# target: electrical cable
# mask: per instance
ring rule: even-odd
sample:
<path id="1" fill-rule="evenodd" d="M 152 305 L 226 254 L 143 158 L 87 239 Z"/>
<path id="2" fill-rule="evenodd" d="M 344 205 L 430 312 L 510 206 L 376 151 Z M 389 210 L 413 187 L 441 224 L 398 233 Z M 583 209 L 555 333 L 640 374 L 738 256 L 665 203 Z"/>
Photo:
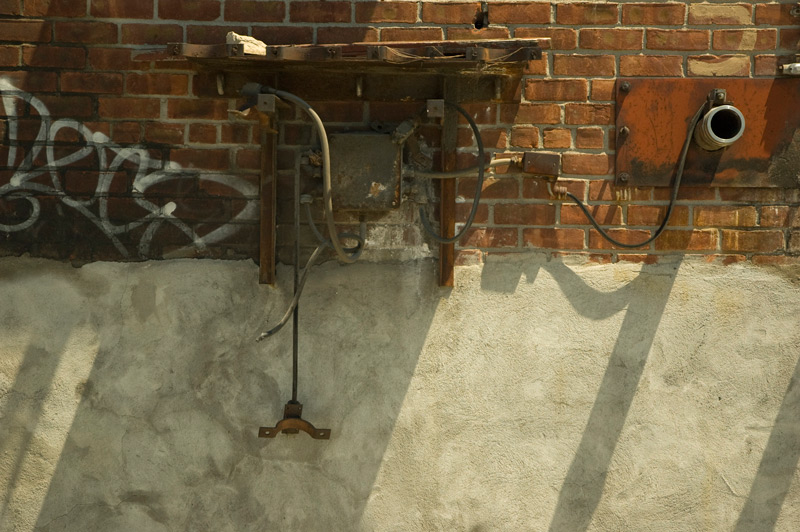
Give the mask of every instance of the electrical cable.
<path id="1" fill-rule="evenodd" d="M 445 244 L 453 243 L 459 240 L 471 226 L 473 222 L 477 212 L 481 195 L 484 178 L 484 163 L 477 166 L 478 173 L 475 196 L 472 207 L 464 226 L 460 232 L 452 237 L 443 237 L 435 232 L 427 218 L 422 207 L 420 207 L 419 212 L 420 218 L 423 226 L 432 238 L 438 242 Z M 472 131 L 476 141 L 478 152 L 478 160 L 483 162 L 485 156 L 483 143 L 477 125 L 469 114 L 460 106 L 452 102 L 445 101 L 445 104 L 452 107 L 466 119 Z"/>
<path id="2" fill-rule="evenodd" d="M 647 239 L 641 242 L 632 244 L 622 243 L 610 236 L 607 232 L 603 230 L 582 201 L 570 192 L 566 192 L 566 196 L 572 199 L 583 212 L 590 222 L 603 238 L 618 247 L 627 248 L 631 249 L 641 247 L 650 243 L 660 236 L 666 227 L 672 213 L 677 197 L 684 170 L 687 155 L 692 139 L 692 135 L 696 126 L 703 114 L 706 105 L 705 102 L 695 114 L 690 123 L 687 134 L 680 156 L 675 179 L 669 204 L 663 220 L 655 232 Z"/>

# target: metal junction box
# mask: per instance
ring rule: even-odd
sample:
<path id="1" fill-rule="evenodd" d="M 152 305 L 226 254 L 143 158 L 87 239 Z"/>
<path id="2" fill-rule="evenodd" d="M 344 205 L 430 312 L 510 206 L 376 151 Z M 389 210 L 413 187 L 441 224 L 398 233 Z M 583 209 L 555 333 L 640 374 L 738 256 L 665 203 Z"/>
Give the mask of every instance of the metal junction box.
<path id="1" fill-rule="evenodd" d="M 384 211 L 393 209 L 400 205 L 401 195 L 402 147 L 394 142 L 389 134 L 367 132 L 369 133 L 349 133 L 333 134 L 329 136 L 331 173 L 333 201 L 336 209 L 364 211 Z"/>

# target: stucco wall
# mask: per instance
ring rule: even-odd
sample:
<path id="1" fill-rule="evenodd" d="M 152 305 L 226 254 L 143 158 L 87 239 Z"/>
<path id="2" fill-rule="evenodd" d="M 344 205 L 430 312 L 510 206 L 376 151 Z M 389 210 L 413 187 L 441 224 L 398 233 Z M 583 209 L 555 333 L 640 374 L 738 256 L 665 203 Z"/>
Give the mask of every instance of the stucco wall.
<path id="1" fill-rule="evenodd" d="M 257 285 L 257 267 L 250 262 L 172 261 L 139 264 L 95 263 L 76 269 L 62 263 L 18 258 L 0 260 L 0 531 L 373 530 L 530 530 L 579 531 L 795 530 L 800 518 L 800 365 L 800 271 L 679 259 L 656 265 L 567 263 L 530 254 L 457 269 L 457 286 L 451 290 L 435 287 L 434 263 L 323 265 L 313 273 L 301 303 L 301 398 L 308 421 L 334 431 L 330 441 L 313 440 L 305 434 L 258 440 L 257 427 L 276 423 L 289 396 L 291 335 L 288 330 L 260 344 L 253 341 L 264 325 L 283 314 L 291 271 L 279 269 L 280 289 Z"/>

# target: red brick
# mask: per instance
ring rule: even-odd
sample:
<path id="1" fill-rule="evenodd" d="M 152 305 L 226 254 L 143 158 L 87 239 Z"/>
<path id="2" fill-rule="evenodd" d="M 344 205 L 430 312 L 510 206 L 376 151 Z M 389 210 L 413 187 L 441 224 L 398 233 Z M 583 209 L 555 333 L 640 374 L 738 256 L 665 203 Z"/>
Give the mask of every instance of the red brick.
<path id="1" fill-rule="evenodd" d="M 681 76 L 683 72 L 683 58 L 679 56 L 658 56 L 638 55 L 620 56 L 620 75 L 625 76 L 670 77 L 677 76 Z"/>
<path id="2" fill-rule="evenodd" d="M 644 25 L 648 26 L 661 25 L 682 25 L 684 21 L 685 5 L 683 4 L 667 3 L 669 4 L 629 4 L 623 5 L 623 9 L 622 20 L 624 25 Z"/>
<path id="3" fill-rule="evenodd" d="M 200 25 L 189 25 L 186 29 L 187 36 L 186 41 L 191 43 L 200 44 L 218 44 L 226 41 L 227 34 L 232 31 L 239 34 L 247 34 L 247 30 L 246 26 L 234 26 Z"/>
<path id="4" fill-rule="evenodd" d="M 604 146 L 604 131 L 600 128 L 588 127 L 577 128 L 575 146 L 580 149 L 602 149 Z"/>
<path id="5" fill-rule="evenodd" d="M 780 48 L 793 51 L 800 50 L 800 29 L 794 28 L 789 29 L 785 28 L 780 30 Z"/>
<path id="6" fill-rule="evenodd" d="M 622 220 L 622 210 L 620 206 L 616 205 L 587 205 L 588 210 L 600 225 L 619 225 Z M 579 206 L 570 204 L 563 204 L 561 207 L 560 224 L 565 225 L 588 225 L 591 223 Z"/>
<path id="7" fill-rule="evenodd" d="M 755 55 L 754 72 L 754 76 L 768 76 L 772 77 L 778 74 L 779 58 L 773 55 Z M 790 60 L 786 62 L 793 62 Z"/>
<path id="8" fill-rule="evenodd" d="M 242 169 L 252 169 L 256 170 L 260 169 L 261 164 L 260 149 L 239 149 L 235 151 L 236 159 L 236 167 Z"/>
<path id="9" fill-rule="evenodd" d="M 707 30 L 672 30 L 648 28 L 647 33 L 647 48 L 657 50 L 669 50 L 674 51 L 693 50 L 708 50 L 710 41 L 710 32 Z"/>
<path id="10" fill-rule="evenodd" d="M 586 80 L 539 80 L 529 79 L 525 86 L 525 96 L 528 100 L 543 101 L 541 100 L 562 101 L 581 101 L 586 100 L 588 93 L 588 84 Z"/>
<path id="11" fill-rule="evenodd" d="M 525 124 L 556 124 L 561 122 L 561 112 L 560 107 L 556 104 L 501 104 L 500 109 L 500 123 Z"/>
<path id="12" fill-rule="evenodd" d="M 457 203 L 456 206 L 455 219 L 456 223 L 465 223 L 472 209 L 472 203 Z M 473 223 L 478 224 L 484 224 L 488 223 L 488 217 L 489 210 L 488 205 L 484 203 L 479 205 L 474 218 Z"/>
<path id="13" fill-rule="evenodd" d="M 295 22 L 338 23 L 351 22 L 351 11 L 349 2 L 329 1 L 325 2 L 321 1 L 295 1 L 290 3 L 290 21 Z"/>
<path id="14" fill-rule="evenodd" d="M 721 206 L 696 206 L 694 209 L 694 225 L 700 227 L 726 227 L 730 226 L 739 227 L 751 227 L 756 225 L 756 208 L 751 206 L 743 207 Z"/>
<path id="15" fill-rule="evenodd" d="M 22 55 L 24 64 L 35 67 L 47 67 L 63 69 L 77 69 L 84 68 L 86 64 L 86 52 L 84 48 L 76 47 L 68 47 L 44 45 L 38 46 L 22 46 Z"/>
<path id="16" fill-rule="evenodd" d="M 538 147 L 539 129 L 535 127 L 522 127 L 518 128 L 513 128 L 511 132 L 511 139 L 510 144 L 515 147 L 534 148 Z"/>
<path id="17" fill-rule="evenodd" d="M 584 249 L 584 243 L 585 233 L 583 229 L 571 228 L 530 228 L 523 230 L 523 244 L 530 247 L 554 249 Z"/>
<path id="18" fill-rule="evenodd" d="M 427 22 L 447 24 L 470 24 L 474 23 L 476 15 L 480 10 L 480 3 L 476 2 L 470 3 L 444 3 L 424 2 L 422 5 L 422 21 Z M 491 22 L 491 7 L 490 9 L 490 24 Z"/>
<path id="19" fill-rule="evenodd" d="M 760 220 L 760 225 L 764 227 L 800 227 L 800 210 L 795 206 L 765 206 L 761 207 Z"/>
<path id="20" fill-rule="evenodd" d="M 412 28 L 384 28 L 380 30 L 380 40 L 385 41 L 434 41 L 443 39 L 443 30 L 439 28 L 414 27 Z"/>
<path id="21" fill-rule="evenodd" d="M 88 62 L 91 69 L 98 70 L 112 70 L 117 71 L 140 70 L 145 70 L 149 68 L 148 62 L 134 61 L 131 58 L 131 49 L 127 48 L 114 48 L 92 47 L 88 49 Z"/>
<path id="22" fill-rule="evenodd" d="M 112 23 L 104 22 L 72 21 L 68 22 L 54 22 L 55 41 L 80 43 L 85 44 L 116 44 L 118 40 L 118 34 L 117 25 Z"/>
<path id="23" fill-rule="evenodd" d="M 228 21 L 259 22 L 283 22 L 285 15 L 285 2 L 273 1 L 231 0 L 227 0 L 224 5 L 224 19 Z"/>
<path id="24" fill-rule="evenodd" d="M 789 235 L 789 246 L 788 251 L 792 253 L 800 253 L 800 231 L 791 231 Z"/>
<path id="25" fill-rule="evenodd" d="M 268 44 L 308 44 L 313 42 L 313 29 L 309 27 L 287 26 L 275 26 L 259 27 L 253 26 L 253 36 L 258 39 Z"/>
<path id="26" fill-rule="evenodd" d="M 609 25 L 616 24 L 618 20 L 618 9 L 617 4 L 579 3 L 572 4 L 559 4 L 556 6 L 557 14 L 556 19 L 558 24 L 569 25 Z"/>
<path id="27" fill-rule="evenodd" d="M 613 104 L 590 104 L 568 103 L 565 107 L 565 124 L 582 124 L 597 125 L 614 124 L 614 108 Z"/>
<path id="28" fill-rule="evenodd" d="M 145 124 L 144 135 L 145 141 L 154 143 L 165 144 L 182 144 L 184 139 L 184 133 L 185 125 L 181 124 L 174 124 L 158 122 L 149 122 Z"/>
<path id="29" fill-rule="evenodd" d="M 494 223 L 500 225 L 553 225 L 555 222 L 555 205 L 529 204 L 514 204 L 500 203 L 494 205 Z"/>
<path id="30" fill-rule="evenodd" d="M 87 118 L 93 115 L 93 106 L 92 99 L 87 96 L 69 96 L 60 94 L 58 95 L 38 95 L 39 98 L 49 110 L 51 117 Z"/>
<path id="31" fill-rule="evenodd" d="M 756 252 L 769 253 L 783 250 L 785 241 L 783 232 L 774 230 L 754 230 L 750 231 L 732 230 L 722 230 L 722 239 L 721 246 L 724 251 Z"/>
<path id="32" fill-rule="evenodd" d="M 727 3 L 723 4 L 701 3 L 696 3 L 689 6 L 688 25 L 747 25 L 752 24 L 752 4 L 735 4 Z"/>
<path id="33" fill-rule="evenodd" d="M 603 229 L 610 237 L 624 244 L 637 244 L 646 240 L 650 237 L 650 231 L 644 230 L 636 230 L 620 228 Z M 594 229 L 589 229 L 589 249 L 616 249 L 619 248 L 601 236 L 599 232 Z M 632 249 L 647 249 L 650 244 L 638 247 Z M 618 249 L 629 249 L 631 248 L 620 248 Z"/>
<path id="34" fill-rule="evenodd" d="M 111 136 L 112 140 L 117 143 L 122 144 L 139 143 L 142 139 L 142 128 L 140 122 L 118 122 L 113 124 L 113 128 Z"/>
<path id="35" fill-rule="evenodd" d="M 495 124 L 497 120 L 496 106 L 483 103 L 462 103 L 461 106 L 472 118 L 477 124 Z M 458 116 L 458 121 L 459 125 L 465 125 L 468 123 L 460 113 Z M 410 113 L 416 106 L 408 108 Z"/>
<path id="36" fill-rule="evenodd" d="M 51 40 L 51 26 L 49 22 L 37 20 L 18 20 L 0 19 L 0 41 L 19 42 L 27 43 L 34 42 L 46 42 Z"/>
<path id="37" fill-rule="evenodd" d="M 181 26 L 172 24 L 123 24 L 121 29 L 122 33 L 122 43 L 127 44 L 166 44 L 170 42 L 179 42 L 183 41 L 183 29 Z"/>
<path id="38" fill-rule="evenodd" d="M 660 226 L 666 213 L 667 206 L 633 205 L 629 205 L 627 213 L 627 224 L 630 226 Z M 672 211 L 669 221 L 667 225 L 669 227 L 689 225 L 688 207 L 684 206 L 675 206 Z"/>
<path id="39" fill-rule="evenodd" d="M 590 77 L 599 76 L 613 76 L 616 70 L 615 63 L 615 57 L 610 55 L 561 55 L 559 54 L 554 56 L 554 74 L 559 75 L 584 76 Z"/>
<path id="40" fill-rule="evenodd" d="M 580 153 L 571 152 L 562 154 L 562 169 L 564 174 L 589 175 L 605 175 L 613 172 L 613 163 L 611 158 L 605 153 L 598 154 Z"/>
<path id="41" fill-rule="evenodd" d="M 228 117 L 228 108 L 226 100 L 214 99 L 175 99 L 168 102 L 168 118 L 189 119 L 196 118 L 214 120 L 226 120 Z"/>
<path id="42" fill-rule="evenodd" d="M 396 2 L 388 1 L 386 2 L 360 2 L 355 4 L 355 22 L 360 23 L 412 23 L 416 22 L 417 16 L 417 4 L 409 2 Z"/>
<path id="43" fill-rule="evenodd" d="M 100 178 L 100 172 L 93 170 L 68 170 L 64 176 L 65 189 L 68 194 L 88 195 L 92 195 L 96 194 L 98 182 Z M 110 194 L 125 194 L 128 190 L 129 180 L 125 172 L 115 172 L 110 182 L 107 192 Z"/>
<path id="44" fill-rule="evenodd" d="M 449 28 L 447 32 L 447 40 L 478 40 L 501 39 L 508 39 L 510 34 L 508 29 L 503 27 L 492 27 L 479 30 L 472 28 Z"/>
<path id="45" fill-rule="evenodd" d="M 374 42 L 378 41 L 378 29 L 369 27 L 322 27 L 318 29 L 317 40 L 318 44 L 346 43 L 361 42 Z"/>
<path id="46" fill-rule="evenodd" d="M 714 76 L 748 77 L 750 73 L 750 57 L 743 55 L 728 55 L 722 56 L 705 55 L 701 56 L 690 56 L 687 61 L 687 75 L 692 76 L 703 76 L 701 77 Z"/>
<path id="47" fill-rule="evenodd" d="M 751 259 L 752 263 L 756 265 L 779 266 L 795 265 L 800 264 L 800 257 L 795 256 L 777 255 L 753 255 Z M 790 243 L 790 247 L 795 245 L 794 238 Z"/>
<path id="48" fill-rule="evenodd" d="M 605 29 L 584 29 L 580 30 L 580 44 L 582 48 L 605 50 L 641 50 L 642 46 L 644 30 L 640 29 Z"/>
<path id="49" fill-rule="evenodd" d="M 656 250 L 689 250 L 693 251 L 710 250 L 716 250 L 718 241 L 718 231 L 711 229 L 706 229 L 702 230 L 685 231 L 677 230 L 665 230 L 655 241 L 655 246 Z"/>
<path id="50" fill-rule="evenodd" d="M 0 12 L 7 16 L 22 15 L 21 0 L 0 0 Z"/>
<path id="51" fill-rule="evenodd" d="M 755 23 L 759 25 L 782 25 L 789 26 L 797 24 L 797 18 L 791 15 L 791 11 L 795 4 L 793 3 L 786 3 L 782 4 L 762 4 L 756 5 L 755 18 Z"/>
<path id="52" fill-rule="evenodd" d="M 364 107 L 361 102 L 353 101 L 336 101 L 314 102 L 310 102 L 312 106 L 324 122 L 340 122 L 344 123 L 357 122 L 361 122 L 364 115 Z"/>
<path id="53" fill-rule="evenodd" d="M 546 75 L 548 72 L 549 54 L 546 52 L 542 54 L 542 59 L 532 60 L 527 62 L 523 72 L 524 75 Z M 517 95 L 516 95 L 510 99 L 515 100 L 519 99 Z"/>
<path id="54" fill-rule="evenodd" d="M 615 100 L 615 80 L 592 80 L 591 97 L 592 100 L 606 101 Z"/>
<path id="55" fill-rule="evenodd" d="M 228 149 L 207 149 L 179 148 L 170 151 L 170 160 L 179 164 L 185 168 L 192 168 L 214 170 L 228 170 L 230 161 Z"/>
<path id="56" fill-rule="evenodd" d="M 571 50 L 576 48 L 577 44 L 577 33 L 574 29 L 560 28 L 530 28 L 525 27 L 521 28 L 517 28 L 514 33 L 515 38 L 551 38 L 551 49 L 556 50 Z"/>
<path id="57" fill-rule="evenodd" d="M 118 73 L 99 73 L 77 72 L 63 72 L 61 75 L 61 91 L 66 92 L 97 93 L 118 94 L 122 94 L 123 83 L 122 74 Z"/>
<path id="58" fill-rule="evenodd" d="M 646 264 L 657 264 L 659 260 L 659 255 L 642 254 L 626 253 L 619 253 L 617 256 L 617 260 L 621 262 L 641 263 Z"/>
<path id="59" fill-rule="evenodd" d="M 564 128 L 551 128 L 549 129 L 545 129 L 543 133 L 543 142 L 545 148 L 570 148 L 572 144 L 571 130 Z"/>
<path id="60" fill-rule="evenodd" d="M 86 15 L 86 6 L 84 2 L 73 0 L 25 0 L 23 15 L 30 17 L 42 17 L 46 18 L 57 17 L 82 17 Z M 0 10 L 4 14 L 9 14 L 4 10 Z"/>
<path id="61" fill-rule="evenodd" d="M 481 194 L 481 199 L 514 199 L 519 197 L 519 186 L 517 180 L 512 178 L 485 178 L 483 184 Z M 466 199 L 474 199 L 477 182 L 477 178 L 460 178 L 457 183 L 458 189 L 458 195 Z"/>
<path id="62" fill-rule="evenodd" d="M 505 129 L 498 129 L 494 128 L 490 129 L 486 128 L 480 131 L 480 133 L 484 148 L 506 148 L 508 145 L 507 133 Z M 471 129 L 459 129 L 458 134 L 458 140 L 457 145 L 460 147 L 470 147 L 475 146 L 474 135 Z M 384 119 L 376 118 L 380 121 L 385 121 Z M 373 118 L 372 111 L 369 116 Z M 373 102 L 373 105 L 377 102 Z"/>
<path id="63" fill-rule="evenodd" d="M 455 266 L 462 266 L 479 265 L 483 263 L 483 253 L 479 250 L 456 250 L 455 257 Z"/>
<path id="64" fill-rule="evenodd" d="M 99 115 L 105 118 L 158 118 L 160 113 L 160 102 L 158 99 L 140 98 L 99 98 Z"/>
<path id="65" fill-rule="evenodd" d="M 12 67 L 20 65 L 20 55 L 21 47 L 13 45 L 0 45 L 0 67 Z"/>
<path id="66" fill-rule="evenodd" d="M 151 19 L 154 13 L 153 4 L 153 0 L 137 0 L 133 1 L 127 0 L 91 0 L 91 10 L 90 12 L 93 17 L 102 18 Z"/>
<path id="67" fill-rule="evenodd" d="M 18 89 L 30 92 L 53 92 L 57 90 L 57 74 L 54 72 L 32 71 L 4 71 L 2 74 L 3 78 Z"/>
<path id="68" fill-rule="evenodd" d="M 528 24 L 547 24 L 551 22 L 551 10 L 549 2 L 492 2 L 489 6 L 489 18 L 490 24 L 500 23 L 503 24 L 517 24 L 521 22 Z"/>
<path id="69" fill-rule="evenodd" d="M 717 30 L 713 32 L 713 48 L 716 50 L 762 50 L 775 49 L 777 44 L 777 29 L 748 29 L 746 30 Z"/>
<path id="70" fill-rule="evenodd" d="M 467 247 L 490 248 L 517 247 L 518 243 L 517 236 L 517 229 L 507 228 L 470 228 L 460 242 L 460 246 Z"/>
<path id="71" fill-rule="evenodd" d="M 729 201 L 753 203 L 771 203 L 780 202 L 783 198 L 782 190 L 775 188 L 742 188 L 722 187 L 719 189 L 721 201 Z"/>
<path id="72" fill-rule="evenodd" d="M 186 95 L 188 92 L 188 76 L 185 74 L 146 74 L 128 73 L 126 83 L 126 92 L 130 94 L 154 94 L 177 95 Z"/>
<path id="73" fill-rule="evenodd" d="M 189 129 L 189 142 L 196 143 L 215 144 L 217 141 L 217 128 L 215 125 L 207 124 L 190 124 Z"/>
<path id="74" fill-rule="evenodd" d="M 160 0 L 158 7 L 158 17 L 162 19 L 170 19 L 200 21 L 207 21 L 216 20 L 220 15 L 220 6 L 221 2 L 218 0 Z"/>

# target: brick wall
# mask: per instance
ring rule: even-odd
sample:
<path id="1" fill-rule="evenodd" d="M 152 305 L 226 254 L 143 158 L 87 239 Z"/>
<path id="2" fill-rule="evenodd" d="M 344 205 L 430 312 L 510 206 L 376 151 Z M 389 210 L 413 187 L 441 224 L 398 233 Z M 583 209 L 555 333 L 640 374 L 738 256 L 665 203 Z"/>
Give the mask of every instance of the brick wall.
<path id="1" fill-rule="evenodd" d="M 276 44 L 372 41 L 547 37 L 553 42 L 543 61 L 531 63 L 520 82 L 505 87 L 501 98 L 465 104 L 478 123 L 489 152 L 504 153 L 536 148 L 561 153 L 563 178 L 573 193 L 587 200 L 596 216 L 616 238 L 638 240 L 652 233 L 669 199 L 668 189 L 637 188 L 623 192 L 614 188 L 614 77 L 712 76 L 775 77 L 778 64 L 793 61 L 800 38 L 800 19 L 790 16 L 791 3 L 612 3 L 489 2 L 489 27 L 474 28 L 480 2 L 397 2 L 198 0 L 89 0 L 0 0 L 0 86 L 5 96 L 0 118 L 0 254 L 24 253 L 76 261 L 137 259 L 181 256 L 258 257 L 259 128 L 251 123 L 230 120 L 228 110 L 237 106 L 235 97 L 217 97 L 215 77 L 184 61 L 135 60 L 136 54 L 171 42 L 220 43 L 230 30 Z M 675 252 L 700 254 L 725 261 L 785 262 L 800 254 L 800 192 L 796 189 L 683 187 L 668 231 L 641 251 L 615 250 L 592 229 L 574 203 L 551 198 L 544 181 L 501 171 L 487 180 L 475 226 L 458 245 L 462 263 L 492 252 L 503 253 L 542 248 L 555 254 L 580 253 L 598 261 L 649 260 Z M 357 98 L 338 78 L 309 80 L 281 77 L 280 85 L 310 99 L 333 130 L 362 129 L 375 120 L 393 124 L 416 112 L 438 86 L 422 80 L 401 100 Z M 310 127 L 295 110 L 287 110 L 279 127 L 279 240 L 286 245 L 291 238 L 284 223 L 291 219 L 290 184 L 296 172 L 305 172 L 305 156 L 315 143 Z M 368 243 L 377 259 L 437 251 L 421 230 L 413 202 L 387 216 L 367 216 Z M 458 217 L 465 220 L 474 190 L 474 178 L 458 182 Z M 459 165 L 473 161 L 474 143 L 465 122 L 461 124 Z M 431 123 L 420 136 L 435 162 L 438 130 Z M 342 212 L 343 229 L 359 220 Z M 314 178 L 306 175 L 303 188 L 314 191 Z"/>

